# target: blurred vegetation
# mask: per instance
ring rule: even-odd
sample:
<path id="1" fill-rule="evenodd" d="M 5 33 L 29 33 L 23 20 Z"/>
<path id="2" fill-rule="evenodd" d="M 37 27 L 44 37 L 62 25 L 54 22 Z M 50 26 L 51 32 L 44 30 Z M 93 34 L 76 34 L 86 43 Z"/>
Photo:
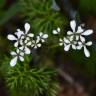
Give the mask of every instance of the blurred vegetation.
<path id="1" fill-rule="evenodd" d="M 5 79 L 6 83 L 7 86 L 9 90 L 9 94 L 12 96 L 33 96 L 56 96 L 58 91 L 58 84 L 56 79 L 55 78 L 57 74 L 54 68 L 48 68 L 44 67 L 45 65 L 42 66 L 40 65 L 32 67 L 32 65 L 30 68 L 30 63 L 32 59 L 32 57 L 27 57 L 27 58 L 23 64 L 20 62 L 19 61 L 15 68 L 13 68 L 9 66 L 9 61 L 10 63 L 11 58 L 9 55 L 9 51 L 14 48 L 11 47 L 11 44 L 13 43 L 9 43 L 6 37 L 9 32 L 7 33 L 0 32 L 0 50 L 4 50 L 5 51 L 0 51 L 0 62 L 1 64 L 0 71 L 3 75 Z M 36 1 L 29 1 L 27 0 L 23 2 L 23 1 L 13 3 L 8 9 L 4 8 L 7 2 L 5 1 L 7 0 L 1 0 L 0 10 L 0 27 L 1 25 L 0 29 L 1 31 L 5 30 L 3 31 L 7 31 L 2 28 L 7 28 L 3 26 L 10 21 L 13 17 L 14 18 L 15 15 L 20 14 L 21 14 L 22 17 L 20 18 L 24 18 L 27 17 L 25 20 L 27 21 L 31 20 L 30 23 L 34 26 L 32 26 L 34 30 L 40 32 L 40 29 L 42 29 L 42 31 L 45 31 L 45 28 L 47 32 L 51 27 L 51 29 L 52 31 L 53 22 L 54 24 L 54 19 L 59 18 L 55 23 L 54 26 L 60 22 L 60 23 L 62 22 L 63 23 L 61 18 L 64 18 L 61 16 L 60 18 L 60 13 L 58 12 L 52 11 L 50 7 L 51 7 L 51 0 L 48 3 L 46 7 L 45 5 L 46 2 L 43 0 L 42 0 L 43 2 L 42 3 L 40 2 L 37 3 L 38 0 Z M 37 6 L 39 8 L 38 4 L 41 4 L 41 9 L 39 10 L 36 9 Z M 35 3 L 34 6 L 28 5 L 27 4 L 27 3 L 31 4 Z M 12 25 L 12 30 L 14 30 L 13 28 L 15 28 L 14 25 Z M 32 18 L 37 18 L 36 21 Z M 21 23 L 22 23 L 22 20 L 18 22 Z M 28 17 L 27 16 L 24 14 L 28 14 Z M 50 17 L 46 18 L 48 14 L 48 16 Z M 46 20 L 42 21 L 44 17 L 44 19 Z M 41 24 L 37 24 L 37 23 L 41 22 L 39 23 Z M 21 5 L 26 4 L 23 6 Z M 44 5 L 45 7 L 43 10 Z M 29 11 L 30 9 L 30 12 L 27 12 Z M 38 17 L 41 16 L 41 18 Z M 43 27 L 43 28 L 40 27 L 44 26 Z M 11 28 L 7 29 L 10 30 L 10 29 Z M 46 22 L 47 24 L 44 23 Z M 19 18 L 18 16 L 17 18 Z M 13 23 L 13 21 L 11 22 Z M 3 44 L 2 42 L 3 40 Z M 40 63 L 39 61 L 38 63 Z M 34 9 L 36 10 L 33 10 Z M 30 13 L 30 16 L 29 14 Z M 35 26 L 36 25 L 36 28 Z"/>
<path id="2" fill-rule="evenodd" d="M 82 74 L 83 74 L 83 76 L 89 80 L 89 81 L 94 80 L 94 79 L 96 75 L 96 57 L 95 59 L 96 55 L 96 52 L 95 54 L 96 50 L 93 48 L 90 49 L 89 47 L 91 53 L 91 57 L 89 58 L 85 58 L 83 54 L 83 50 L 79 52 L 77 51 L 76 53 L 75 51 L 68 53 L 71 55 L 68 57 L 71 57 L 75 63 L 76 68 L 78 68 L 78 72 Z"/>
<path id="3" fill-rule="evenodd" d="M 37 33 L 42 31 L 47 33 L 51 34 L 53 29 L 59 27 L 64 29 L 64 27 L 67 23 L 67 18 L 60 13 L 60 11 L 53 10 L 52 7 L 52 2 L 53 4 L 52 0 L 48 0 L 46 3 L 46 0 L 20 0 L 21 2 L 21 4 L 23 8 L 22 11 L 23 9 L 24 16 L 26 19 L 26 21 L 30 22 L 32 27 L 36 34 L 37 31 Z"/>
<path id="4" fill-rule="evenodd" d="M 7 53 L 9 52 L 10 46 L 6 37 L 5 36 L 7 35 L 7 31 L 6 33 L 2 32 L 7 29 L 4 29 L 4 25 L 11 19 L 19 12 L 21 11 L 20 4 L 21 3 L 17 2 L 13 4 L 8 8 L 6 8 L 8 1 L 6 0 L 0 0 L 0 62 L 5 58 L 3 56 Z"/>
<path id="5" fill-rule="evenodd" d="M 67 17 L 63 16 L 61 12 L 52 9 L 52 0 L 47 0 L 49 1 L 43 0 L 22 0 L 16 1 L 12 4 L 9 6 L 7 6 L 8 4 L 7 0 L 0 0 L 0 71 L 3 75 L 6 80 L 6 83 L 11 92 L 9 93 L 13 96 L 31 96 L 32 95 L 32 91 L 33 89 L 34 96 L 56 96 L 58 87 L 58 84 L 56 78 L 55 78 L 57 74 L 54 68 L 52 69 L 48 66 L 46 66 L 51 64 L 49 63 L 52 63 L 54 66 L 53 62 L 51 62 L 50 58 L 53 59 L 54 59 L 57 55 L 57 57 L 61 54 L 64 65 L 67 57 L 68 61 L 72 60 L 74 63 L 76 70 L 77 72 L 77 70 L 89 80 L 93 80 L 96 75 L 96 51 L 94 48 L 90 49 L 91 51 L 91 57 L 87 59 L 84 57 L 83 50 L 78 52 L 79 51 L 71 51 L 67 53 L 65 53 L 64 52 L 63 48 L 61 49 L 57 47 L 59 46 L 53 46 L 52 45 L 51 50 L 48 46 L 46 51 L 46 47 L 44 45 L 43 49 L 39 52 L 43 52 L 39 56 L 43 59 L 42 57 L 45 53 L 47 53 L 46 56 L 43 56 L 44 57 L 46 57 L 46 59 L 39 62 L 40 64 L 44 61 L 45 65 L 43 67 L 43 64 L 39 66 L 38 65 L 34 67 L 32 65 L 30 68 L 30 62 L 33 58 L 32 57 L 28 57 L 23 64 L 20 62 L 19 61 L 15 68 L 11 68 L 9 65 L 10 60 L 9 51 L 14 48 L 11 47 L 12 42 L 10 44 L 6 37 L 8 33 L 6 32 L 5 31 L 6 27 L 6 23 L 8 26 L 8 23 L 12 23 L 10 28 L 8 29 L 16 30 L 15 27 L 19 26 L 21 24 L 25 22 L 29 22 L 30 23 L 32 28 L 32 32 L 33 32 L 36 34 L 41 31 L 42 31 L 49 34 L 50 40 L 50 42 L 57 42 L 57 38 L 54 37 L 54 41 L 52 35 L 52 33 L 51 35 L 53 29 L 57 29 L 55 28 L 60 27 L 62 31 L 62 36 L 64 35 L 66 30 L 66 26 L 69 26 L 68 19 Z M 96 0 L 79 0 L 79 10 L 82 14 L 86 14 L 90 15 L 92 14 L 96 15 L 96 10 L 95 6 L 96 4 Z M 13 17 L 17 15 L 16 20 L 18 20 L 19 24 L 14 27 L 13 22 L 13 21 L 10 20 L 15 18 Z M 18 14 L 19 15 L 22 17 L 19 19 L 17 18 L 19 18 Z M 14 20 L 14 24 L 15 23 L 18 22 Z M 46 68 L 45 67 L 45 66 L 49 68 L 48 69 Z M 66 56 L 65 54 L 66 54 L 68 55 Z M 56 63 L 54 60 L 54 63 Z M 24 21 L 21 20 L 23 19 Z M 60 54 L 59 52 L 60 50 Z"/>
<path id="6" fill-rule="evenodd" d="M 83 15 L 90 15 L 88 16 L 95 15 L 96 17 L 96 0 L 79 0 L 79 10 L 82 14 Z"/>
<path id="7" fill-rule="evenodd" d="M 20 3 L 18 2 L 17 2 L 10 6 L 11 7 L 5 10 L 3 9 L 5 6 L 6 3 L 7 5 L 6 0 L 0 0 L 0 26 L 3 25 L 14 16 L 19 12 L 21 11 Z"/>
<path id="8" fill-rule="evenodd" d="M 29 63 L 32 58 L 30 57 L 32 56 L 26 56 L 24 63 L 18 63 L 14 68 L 10 67 L 8 63 L 10 62 L 10 59 L 8 58 L 6 58 L 1 67 L 2 75 L 3 73 L 6 80 L 7 86 L 10 90 L 10 92 L 8 92 L 12 95 L 10 96 L 29 96 L 27 95 L 32 96 L 56 96 L 58 88 L 59 88 L 57 80 L 54 78 L 56 78 L 56 74 L 57 74 L 55 69 L 51 68 L 42 67 L 42 68 L 38 66 L 39 67 L 36 67 L 30 68 Z"/>

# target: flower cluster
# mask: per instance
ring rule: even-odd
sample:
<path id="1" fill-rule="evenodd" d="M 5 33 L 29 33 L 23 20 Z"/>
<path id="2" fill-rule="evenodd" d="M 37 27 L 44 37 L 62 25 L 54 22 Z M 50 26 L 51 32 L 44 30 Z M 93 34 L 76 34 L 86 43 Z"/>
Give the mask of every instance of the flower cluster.
<path id="1" fill-rule="evenodd" d="M 19 29 L 17 29 L 17 33 L 16 31 L 14 35 L 10 34 L 7 36 L 8 39 L 12 41 L 15 41 L 14 46 L 16 48 L 16 52 L 14 51 L 11 52 L 11 54 L 14 58 L 11 60 L 10 64 L 11 66 L 15 66 L 17 62 L 18 59 L 23 62 L 24 60 L 24 56 L 27 54 L 31 54 L 31 52 L 32 48 L 37 49 L 39 47 L 41 47 L 42 43 L 44 43 L 47 38 L 48 38 L 48 34 L 43 34 L 45 33 L 40 32 L 38 36 L 36 36 L 32 33 L 29 33 L 30 29 L 30 24 L 26 23 L 25 22 L 24 29 L 25 27 L 25 31 L 23 31 Z"/>
<path id="2" fill-rule="evenodd" d="M 16 31 L 14 35 L 10 34 L 6 37 L 10 40 L 13 41 L 15 41 L 14 46 L 16 50 L 16 52 L 14 51 L 11 52 L 11 54 L 14 58 L 11 60 L 10 64 L 11 66 L 15 66 L 17 62 L 18 58 L 22 63 L 24 60 L 24 56 L 27 54 L 31 54 L 31 51 L 33 48 L 36 49 L 39 47 L 41 47 L 42 43 L 44 43 L 48 37 L 48 34 L 45 34 L 41 32 L 36 36 L 32 33 L 29 33 L 30 29 L 30 24 L 26 23 L 25 22 L 24 29 L 25 27 L 25 31 L 23 31 L 19 29 L 17 29 L 17 33 Z M 84 49 L 84 53 L 86 57 L 90 57 L 90 53 L 88 49 L 87 50 L 87 46 L 91 46 L 92 45 L 92 41 L 85 42 L 88 41 L 84 38 L 87 36 L 91 35 L 93 32 L 93 30 L 89 29 L 87 30 L 83 29 L 81 25 L 80 26 L 76 26 L 76 21 L 74 20 L 73 19 L 70 23 L 70 24 L 72 31 L 68 31 L 67 34 L 67 36 L 62 38 L 59 38 L 59 44 L 60 46 L 64 46 L 64 50 L 67 51 L 71 50 L 69 49 L 71 48 L 75 50 L 81 50 L 82 48 Z M 55 35 L 59 35 L 61 30 L 59 27 L 55 30 L 54 29 L 52 33 Z"/>
<path id="3" fill-rule="evenodd" d="M 84 48 L 84 53 L 86 57 L 90 57 L 90 53 L 88 49 L 87 50 L 87 46 L 91 46 L 92 45 L 92 41 L 90 41 L 86 42 L 85 36 L 88 36 L 92 34 L 93 32 L 93 30 L 89 29 L 87 30 L 83 29 L 81 25 L 80 26 L 76 26 L 76 24 L 75 20 L 72 20 L 70 23 L 70 24 L 72 31 L 68 31 L 67 34 L 67 35 L 65 38 L 64 36 L 62 40 L 60 37 L 59 41 L 59 45 L 62 46 L 64 46 L 64 50 L 67 51 L 71 50 L 69 49 L 71 48 L 75 50 L 82 50 L 80 49 Z M 60 32 L 58 32 L 58 29 L 57 30 L 53 30 L 53 34 L 59 34 Z M 60 28 L 59 30 L 60 31 Z"/>

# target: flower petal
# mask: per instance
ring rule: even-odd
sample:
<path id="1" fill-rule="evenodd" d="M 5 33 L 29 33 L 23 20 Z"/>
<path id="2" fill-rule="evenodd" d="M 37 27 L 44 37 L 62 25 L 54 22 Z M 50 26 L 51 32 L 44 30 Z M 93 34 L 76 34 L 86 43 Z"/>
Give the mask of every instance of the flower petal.
<path id="1" fill-rule="evenodd" d="M 14 56 L 17 55 L 16 52 L 12 51 L 10 54 Z"/>
<path id="2" fill-rule="evenodd" d="M 70 41 L 66 38 L 64 38 L 64 42 L 66 43 L 70 43 Z"/>
<path id="3" fill-rule="evenodd" d="M 10 34 L 7 36 L 8 39 L 14 41 L 12 40 L 17 40 L 17 39 L 14 35 Z"/>
<path id="4" fill-rule="evenodd" d="M 65 46 L 64 49 L 65 51 L 69 51 L 71 45 L 69 44 Z"/>
<path id="5" fill-rule="evenodd" d="M 77 32 L 75 33 L 82 33 L 84 31 L 81 26 L 78 26 Z"/>
<path id="6" fill-rule="evenodd" d="M 24 46 L 22 46 L 20 47 L 18 48 L 23 51 L 24 50 Z"/>
<path id="7" fill-rule="evenodd" d="M 18 47 L 18 41 L 14 43 L 14 47 Z"/>
<path id="8" fill-rule="evenodd" d="M 27 34 L 30 29 L 30 24 L 29 23 L 25 23 L 24 28 L 25 26 L 25 34 Z"/>
<path id="9" fill-rule="evenodd" d="M 79 50 L 81 50 L 83 46 L 82 45 L 78 45 L 77 48 Z"/>
<path id="10" fill-rule="evenodd" d="M 10 65 L 10 66 L 14 67 L 16 65 L 18 57 L 17 56 L 11 60 Z"/>
<path id="11" fill-rule="evenodd" d="M 92 45 L 92 41 L 90 41 L 86 43 L 87 46 L 91 46 Z"/>
<path id="12" fill-rule="evenodd" d="M 37 46 L 34 46 L 34 49 L 37 49 Z"/>
<path id="13" fill-rule="evenodd" d="M 19 56 L 20 61 L 22 61 L 23 63 L 24 59 L 22 56 L 21 56 Z"/>
<path id="14" fill-rule="evenodd" d="M 25 44 L 29 42 L 28 41 L 26 38 L 24 42 Z"/>
<path id="15" fill-rule="evenodd" d="M 35 44 L 36 41 L 34 40 L 32 40 L 32 45 Z M 38 39 L 38 38 L 37 37 L 37 39 Z"/>
<path id="16" fill-rule="evenodd" d="M 84 48 L 84 53 L 86 57 L 90 57 L 90 53 L 86 47 L 85 45 Z"/>
<path id="17" fill-rule="evenodd" d="M 64 44 L 62 42 L 58 44 L 61 46 Z"/>
<path id="18" fill-rule="evenodd" d="M 29 46 L 33 43 L 31 41 L 26 44 L 28 46 Z"/>
<path id="19" fill-rule="evenodd" d="M 64 44 L 64 48 L 65 47 L 68 45 L 66 43 L 62 43 Z"/>
<path id="20" fill-rule="evenodd" d="M 53 30 L 52 34 L 53 33 L 54 34 L 58 34 L 58 31 L 57 30 Z"/>
<path id="21" fill-rule="evenodd" d="M 45 39 L 48 38 L 48 34 L 45 34 L 41 37 Z"/>
<path id="22" fill-rule="evenodd" d="M 24 52 L 20 52 L 20 56 L 24 57 L 22 56 L 24 56 Z"/>
<path id="23" fill-rule="evenodd" d="M 43 34 L 41 31 L 39 34 L 40 38 Z"/>
<path id="24" fill-rule="evenodd" d="M 82 36 L 80 36 L 80 40 L 83 42 L 85 42 L 85 38 Z"/>
<path id="25" fill-rule="evenodd" d="M 64 43 L 64 42 L 60 37 L 59 42 L 60 42 L 59 44 L 61 47 Z"/>
<path id="26" fill-rule="evenodd" d="M 72 27 L 73 32 L 75 32 L 76 25 L 76 21 L 74 20 L 73 19 L 70 23 L 71 29 Z"/>
<path id="27" fill-rule="evenodd" d="M 77 46 L 76 46 L 78 50 L 81 50 L 83 46 L 82 42 L 78 41 L 80 42 L 77 42 Z"/>
<path id="28" fill-rule="evenodd" d="M 27 47 L 25 47 L 24 52 L 25 50 L 25 54 L 30 54 L 31 52 L 29 48 Z"/>
<path id="29" fill-rule="evenodd" d="M 22 39 L 19 41 L 21 46 L 25 44 L 24 43 Z"/>
<path id="30" fill-rule="evenodd" d="M 45 40 L 43 39 L 40 40 L 43 42 L 45 42 Z"/>
<path id="31" fill-rule="evenodd" d="M 60 32 L 60 28 L 58 26 L 57 31 Z"/>
<path id="32" fill-rule="evenodd" d="M 87 36 L 92 34 L 93 32 L 93 30 L 87 30 L 83 32 L 82 35 L 83 35 Z"/>
<path id="33" fill-rule="evenodd" d="M 18 55 L 20 53 L 20 49 L 16 48 L 18 49 L 16 51 Z"/>
<path id="34" fill-rule="evenodd" d="M 25 38 L 24 34 L 22 37 L 21 35 L 21 40 Z"/>
<path id="35" fill-rule="evenodd" d="M 36 44 L 40 42 L 40 38 L 36 38 L 38 39 L 35 41 Z"/>
<path id="36" fill-rule="evenodd" d="M 78 43 L 79 45 L 83 45 L 82 42 L 79 41 Z"/>
<path id="37" fill-rule="evenodd" d="M 79 40 L 79 37 L 80 36 L 76 35 L 76 40 Z"/>
<path id="38" fill-rule="evenodd" d="M 70 36 L 69 40 L 72 41 L 73 41 L 74 37 L 74 35 L 73 35 L 71 36 Z"/>
<path id="39" fill-rule="evenodd" d="M 34 34 L 30 33 L 27 35 L 30 37 L 34 37 Z"/>
<path id="40" fill-rule="evenodd" d="M 74 41 L 73 44 L 75 45 L 79 42 L 76 41 Z"/>
<path id="41" fill-rule="evenodd" d="M 37 44 L 38 47 L 42 47 L 41 46 L 40 42 L 39 44 Z"/>
<path id="42" fill-rule="evenodd" d="M 76 45 L 73 45 L 72 43 L 72 47 L 75 51 L 76 49 Z"/>
<path id="43" fill-rule="evenodd" d="M 19 32 L 15 32 L 15 36 L 16 34 L 18 38 L 20 38 L 22 34 L 23 36 L 24 32 L 19 29 L 16 30 Z"/>
<path id="44" fill-rule="evenodd" d="M 64 41 L 60 38 L 59 41 L 62 42 Z"/>
<path id="45" fill-rule="evenodd" d="M 74 33 L 70 31 L 69 32 L 68 30 L 67 35 L 72 35 Z"/>

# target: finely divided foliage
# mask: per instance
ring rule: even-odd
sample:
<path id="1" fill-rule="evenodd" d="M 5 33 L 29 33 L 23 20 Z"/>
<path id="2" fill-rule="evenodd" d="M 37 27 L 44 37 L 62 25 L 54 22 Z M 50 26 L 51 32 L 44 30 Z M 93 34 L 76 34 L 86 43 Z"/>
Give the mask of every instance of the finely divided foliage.
<path id="1" fill-rule="evenodd" d="M 31 52 L 32 48 L 37 49 L 39 47 L 41 47 L 42 43 L 44 43 L 47 38 L 48 38 L 48 34 L 45 34 L 41 32 L 40 33 L 38 36 L 34 36 L 34 34 L 33 33 L 29 33 L 30 29 L 30 24 L 26 23 L 25 22 L 24 29 L 25 27 L 25 31 L 23 31 L 19 29 L 18 28 L 16 33 L 15 31 L 15 35 L 10 34 L 6 37 L 10 40 L 13 41 L 15 41 L 14 46 L 16 48 L 16 52 L 12 51 L 11 54 L 14 58 L 10 61 L 10 65 L 13 66 L 15 66 L 17 62 L 18 59 L 23 62 L 24 60 L 24 56 L 27 54 L 31 54 Z"/>

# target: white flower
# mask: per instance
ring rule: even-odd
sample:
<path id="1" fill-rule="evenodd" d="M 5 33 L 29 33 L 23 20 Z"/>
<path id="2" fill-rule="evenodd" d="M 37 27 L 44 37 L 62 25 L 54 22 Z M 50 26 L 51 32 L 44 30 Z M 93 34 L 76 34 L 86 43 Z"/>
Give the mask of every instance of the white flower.
<path id="1" fill-rule="evenodd" d="M 26 46 L 23 46 L 18 48 L 19 49 L 23 52 L 25 53 L 23 54 L 30 54 L 31 53 L 30 49 Z"/>
<path id="2" fill-rule="evenodd" d="M 17 47 L 19 43 L 19 40 L 23 32 L 24 31 L 20 31 L 19 29 L 16 30 L 18 31 L 14 34 L 18 36 L 17 37 L 11 34 L 8 35 L 7 38 L 12 41 L 16 41 L 14 44 L 15 47 Z"/>
<path id="3" fill-rule="evenodd" d="M 22 36 L 20 40 L 20 45 L 22 46 L 26 46 L 30 47 L 32 38 L 28 37 L 26 37 L 26 38 Z"/>
<path id="4" fill-rule="evenodd" d="M 68 35 L 66 38 L 65 36 L 62 40 L 60 37 L 59 42 L 60 47 L 61 46 L 64 45 L 64 49 L 65 51 L 69 51 L 71 46 L 72 46 L 72 49 L 76 50 L 76 46 L 77 42 L 72 40 L 74 39 L 73 38 L 69 38 Z"/>
<path id="5" fill-rule="evenodd" d="M 30 37 L 34 37 L 34 34 L 32 33 L 28 33 L 30 30 L 30 24 L 29 23 L 25 23 L 24 28 L 25 28 L 25 32 L 22 34 L 29 36 Z"/>
<path id="6" fill-rule="evenodd" d="M 72 29 L 72 31 L 68 31 L 67 34 L 68 35 L 72 35 L 78 33 L 82 33 L 84 31 L 81 26 L 78 26 L 76 31 L 76 22 L 77 21 L 73 20 L 70 22 L 70 26 Z"/>
<path id="7" fill-rule="evenodd" d="M 12 67 L 16 65 L 18 59 L 23 62 L 24 60 L 23 55 L 24 57 L 24 52 L 20 51 L 20 49 L 17 49 L 16 52 L 12 51 L 11 54 L 14 58 L 10 61 L 10 64 Z"/>
<path id="8" fill-rule="evenodd" d="M 73 38 L 76 38 L 74 39 L 79 40 L 79 36 L 81 33 L 81 32 L 85 31 L 80 27 L 82 26 L 78 26 L 77 31 L 76 28 L 76 24 L 75 20 L 72 20 L 70 23 L 70 25 L 72 29 L 72 31 L 68 31 L 67 34 L 69 36 L 73 36 Z"/>
<path id="9" fill-rule="evenodd" d="M 80 35 L 80 39 L 85 38 L 82 36 L 88 36 L 92 34 L 93 32 L 93 30 L 89 29 L 85 31 L 83 31 Z M 81 39 L 81 41 L 82 41 L 82 40 Z"/>
<path id="10" fill-rule="evenodd" d="M 64 39 L 59 38 L 61 39 L 59 39 L 59 44 L 60 46 L 64 45 Z"/>
<path id="11" fill-rule="evenodd" d="M 31 47 L 33 47 L 34 49 L 38 49 L 36 48 L 41 47 L 40 39 L 37 38 L 36 40 L 32 40 Z"/>
<path id="12" fill-rule="evenodd" d="M 84 50 L 84 53 L 86 57 L 90 57 L 90 53 L 86 46 L 91 46 L 92 45 L 92 41 L 90 41 L 86 43 L 84 37 L 81 42 L 78 42 L 79 45 L 78 45 L 77 49 L 81 49 L 83 46 Z"/>
<path id="13" fill-rule="evenodd" d="M 76 31 L 76 21 L 74 20 L 73 19 L 70 23 L 70 25 L 72 29 L 72 31 L 69 31 L 68 30 L 67 35 L 71 36 L 70 35 L 75 37 L 76 40 L 79 40 L 80 35 L 82 39 L 82 36 L 87 36 L 92 34 L 93 32 L 94 31 L 90 29 L 85 31 L 84 30 L 81 26 L 78 26 Z"/>
<path id="14" fill-rule="evenodd" d="M 86 57 L 90 57 L 90 53 L 87 48 L 86 46 L 91 46 L 92 44 L 92 42 L 90 41 L 86 43 L 85 42 L 85 38 L 83 37 L 91 35 L 93 32 L 93 30 L 89 29 L 88 30 L 84 30 L 81 26 L 77 26 L 76 28 L 76 24 L 75 20 L 72 20 L 70 23 L 70 25 L 72 29 L 72 31 L 68 31 L 67 33 L 67 37 L 65 38 L 64 39 L 65 44 L 64 49 L 65 51 L 69 51 L 71 45 L 72 47 L 72 49 L 77 50 L 75 49 L 80 50 L 83 48 L 84 48 L 84 53 Z M 77 31 L 76 29 L 77 27 Z"/>
<path id="15" fill-rule="evenodd" d="M 24 29 L 25 27 L 25 32 L 20 30 L 21 29 L 17 29 L 17 33 L 16 31 L 15 34 L 17 36 L 15 36 L 11 34 L 8 35 L 7 38 L 12 41 L 15 40 L 16 42 L 14 44 L 15 47 L 18 47 L 20 43 L 20 40 L 25 39 L 27 37 L 34 37 L 34 34 L 30 33 L 28 35 L 28 33 L 30 29 L 30 24 L 26 23 L 25 22 Z"/>
<path id="16" fill-rule="evenodd" d="M 39 36 L 36 37 L 42 41 L 40 42 L 44 42 L 46 41 L 44 40 L 48 38 L 48 34 L 45 34 L 41 32 L 40 31 Z"/>
<path id="17" fill-rule="evenodd" d="M 14 45 L 16 49 L 16 52 L 12 51 L 11 54 L 14 58 L 10 61 L 10 65 L 13 66 L 15 66 L 17 62 L 18 59 L 23 62 L 24 60 L 24 56 L 27 54 L 31 54 L 31 48 L 33 48 L 38 49 L 36 48 L 41 47 L 41 42 L 46 42 L 44 41 L 48 38 L 48 34 L 45 34 L 41 32 L 40 31 L 39 35 L 34 37 L 34 34 L 32 33 L 28 33 L 30 29 L 30 24 L 26 23 L 25 22 L 24 29 L 25 27 L 25 31 L 22 31 L 19 29 L 18 28 L 16 33 L 15 31 L 15 35 L 10 34 L 6 37 L 10 40 L 13 41 L 15 41 Z"/>
<path id="18" fill-rule="evenodd" d="M 30 29 L 30 24 L 26 23 L 25 22 L 24 29 L 25 27 L 25 32 L 24 32 L 19 29 L 18 28 L 18 32 L 14 34 L 18 34 L 16 35 L 20 37 L 18 44 L 19 42 L 20 44 L 21 45 L 25 45 L 27 43 L 29 42 L 27 41 L 31 40 L 29 39 L 34 37 L 34 34 L 32 33 L 28 33 Z M 21 34 L 20 35 L 20 33 L 21 33 Z M 15 45 L 15 47 L 16 47 L 16 46 Z"/>
<path id="19" fill-rule="evenodd" d="M 24 49 L 25 54 L 30 54 L 32 52 L 30 50 L 26 45 Z"/>
<path id="20" fill-rule="evenodd" d="M 76 46 L 77 42 L 72 40 L 74 39 L 72 38 L 66 37 L 68 38 L 64 38 L 65 45 L 64 48 L 65 51 L 69 51 L 69 50 L 72 45 L 72 49 L 76 50 Z"/>
<path id="21" fill-rule="evenodd" d="M 87 36 L 92 34 L 93 32 L 93 30 L 89 29 L 81 33 L 81 35 Z"/>
<path id="22" fill-rule="evenodd" d="M 19 29 L 18 28 L 16 33 L 15 31 L 15 34 L 19 39 L 21 36 L 22 35 L 25 33 Z"/>
<path id="23" fill-rule="evenodd" d="M 60 33 L 60 28 L 58 27 L 55 31 L 54 29 L 52 33 L 55 35 Z"/>

